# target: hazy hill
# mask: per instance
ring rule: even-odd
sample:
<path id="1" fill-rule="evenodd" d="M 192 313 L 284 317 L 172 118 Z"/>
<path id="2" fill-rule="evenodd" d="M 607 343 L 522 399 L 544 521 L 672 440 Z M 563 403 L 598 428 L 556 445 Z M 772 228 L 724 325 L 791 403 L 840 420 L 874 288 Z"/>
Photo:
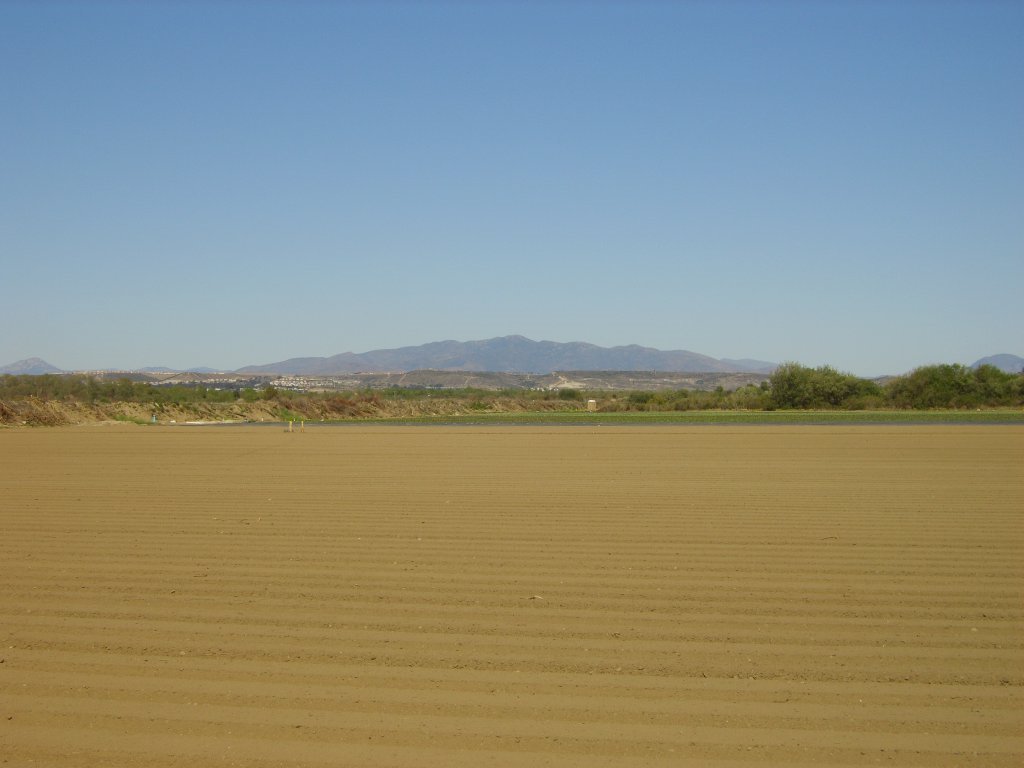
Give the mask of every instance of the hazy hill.
<path id="1" fill-rule="evenodd" d="M 141 373 L 192 373 L 209 374 L 221 372 L 217 369 L 206 367 L 199 367 L 189 368 L 184 370 L 172 368 L 164 366 L 154 366 L 136 369 Z"/>
<path id="2" fill-rule="evenodd" d="M 561 370 L 592 371 L 753 372 L 770 371 L 775 365 L 764 361 L 742 360 L 721 360 L 685 350 L 664 351 L 636 345 L 607 348 L 583 342 L 562 343 L 547 341 L 534 341 L 521 336 L 508 336 L 467 342 L 443 341 L 416 346 L 371 351 L 359 354 L 348 352 L 330 357 L 294 358 L 280 362 L 241 368 L 240 373 L 278 373 L 298 375 L 324 375 L 355 372 L 433 370 L 500 371 L 544 374 Z"/>
<path id="3" fill-rule="evenodd" d="M 975 362 L 970 368 L 977 368 L 983 365 L 991 365 L 1007 373 L 1019 373 L 1024 371 L 1024 358 L 1016 355 L 1003 353 L 985 357 Z"/>
<path id="4" fill-rule="evenodd" d="M 62 373 L 62 370 L 37 357 L 33 357 L 15 362 L 5 366 L 0 367 L 0 374 L 23 375 L 39 375 L 53 373 Z"/>
<path id="5" fill-rule="evenodd" d="M 742 359 L 736 359 L 722 358 L 721 362 L 731 366 L 729 370 L 740 372 L 752 372 L 770 374 L 778 367 L 776 363 L 746 358 Z"/>

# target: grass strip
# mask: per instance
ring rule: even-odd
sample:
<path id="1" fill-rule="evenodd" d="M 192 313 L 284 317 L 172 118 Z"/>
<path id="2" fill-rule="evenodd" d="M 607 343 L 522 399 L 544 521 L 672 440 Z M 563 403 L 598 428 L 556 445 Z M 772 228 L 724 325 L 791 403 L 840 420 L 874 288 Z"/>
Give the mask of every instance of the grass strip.
<path id="1" fill-rule="evenodd" d="M 972 411 L 947 410 L 911 411 L 804 411 L 789 410 L 785 411 L 631 411 L 601 413 L 577 411 L 488 413 L 476 413 L 469 415 L 424 416 L 397 418 L 363 419 L 359 423 L 402 424 L 524 425 L 535 424 L 613 425 L 620 424 L 805 424 L 1024 424 L 1024 410 L 994 410 Z"/>

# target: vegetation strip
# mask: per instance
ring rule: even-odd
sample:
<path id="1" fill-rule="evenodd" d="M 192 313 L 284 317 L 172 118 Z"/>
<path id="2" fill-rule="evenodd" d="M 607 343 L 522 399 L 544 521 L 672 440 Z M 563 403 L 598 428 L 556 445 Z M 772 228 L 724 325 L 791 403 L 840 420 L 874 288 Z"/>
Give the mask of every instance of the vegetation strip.
<path id="1" fill-rule="evenodd" d="M 330 422 L 343 420 L 412 423 L 604 424 L 623 423 L 1018 423 L 1024 420 L 1024 374 L 1006 373 L 988 364 L 973 369 L 958 365 L 928 366 L 884 382 L 859 378 L 826 366 L 812 369 L 793 362 L 781 365 L 767 380 L 733 389 L 664 389 L 649 391 L 558 389 L 438 389 L 419 387 L 352 390 L 294 391 L 268 384 L 262 388 L 211 388 L 205 384 L 165 386 L 123 379 L 112 381 L 82 375 L 0 376 L 0 425 L 53 425 L 107 421 L 128 421 L 137 423 L 318 421 Z"/>
<path id="2" fill-rule="evenodd" d="M 422 424 L 493 425 L 502 424 L 601 425 L 752 424 L 765 425 L 822 424 L 1024 424 L 1024 410 L 967 411 L 937 410 L 933 411 L 648 411 L 632 411 L 605 413 L 569 412 L 531 412 L 480 414 L 444 417 L 434 416 L 400 419 L 369 419 L 358 423 L 399 424 Z"/>

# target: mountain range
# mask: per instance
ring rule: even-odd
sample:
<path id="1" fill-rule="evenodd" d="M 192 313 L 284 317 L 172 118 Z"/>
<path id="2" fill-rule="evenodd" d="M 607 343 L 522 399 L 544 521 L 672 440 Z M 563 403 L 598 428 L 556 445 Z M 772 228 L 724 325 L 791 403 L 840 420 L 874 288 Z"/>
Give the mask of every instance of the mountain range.
<path id="1" fill-rule="evenodd" d="M 359 354 L 348 352 L 328 357 L 297 358 L 239 369 L 240 373 L 276 373 L 298 375 L 324 375 L 360 372 L 430 370 L 493 371 L 546 374 L 559 370 L 585 371 L 590 370 L 698 372 L 770 372 L 776 365 L 767 361 L 719 359 L 684 350 L 665 351 L 634 345 L 607 348 L 583 342 L 562 343 L 549 341 L 535 341 L 516 335 L 483 340 L 463 342 L 449 340 L 402 348 L 377 350 Z"/>
<path id="2" fill-rule="evenodd" d="M 482 372 L 511 372 L 545 374 L 557 371 L 626 371 L 716 373 L 728 372 L 769 373 L 776 367 L 775 363 L 749 359 L 719 359 L 686 350 L 665 351 L 637 345 L 603 347 L 583 342 L 534 341 L 522 336 L 514 335 L 483 340 L 463 342 L 448 340 L 421 345 L 357 353 L 347 352 L 328 357 L 301 357 L 238 369 L 237 373 L 321 376 L 363 372 L 405 372 L 421 370 Z M 64 371 L 39 358 L 30 358 L 0 367 L 0 374 L 35 375 Z M 1016 373 L 1024 370 L 1024 358 L 1010 354 L 999 354 L 979 359 L 971 367 L 989 364 L 1007 372 Z M 149 368 L 141 370 L 172 372 L 167 368 Z M 188 370 L 203 373 L 213 372 L 210 368 Z"/>

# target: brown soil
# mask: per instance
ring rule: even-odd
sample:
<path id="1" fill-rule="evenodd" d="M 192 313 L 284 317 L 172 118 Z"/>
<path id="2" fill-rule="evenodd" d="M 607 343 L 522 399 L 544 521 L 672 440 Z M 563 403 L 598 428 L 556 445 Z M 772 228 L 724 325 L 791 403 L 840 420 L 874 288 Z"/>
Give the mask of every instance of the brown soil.
<path id="1" fill-rule="evenodd" d="M 574 428 L 328 427 L 288 433 L 278 428 L 125 427 L 0 430 L 0 764 L 15 766 L 731 766 L 780 765 L 1018 766 L 1024 762 L 1024 427 L 722 427 Z"/>

